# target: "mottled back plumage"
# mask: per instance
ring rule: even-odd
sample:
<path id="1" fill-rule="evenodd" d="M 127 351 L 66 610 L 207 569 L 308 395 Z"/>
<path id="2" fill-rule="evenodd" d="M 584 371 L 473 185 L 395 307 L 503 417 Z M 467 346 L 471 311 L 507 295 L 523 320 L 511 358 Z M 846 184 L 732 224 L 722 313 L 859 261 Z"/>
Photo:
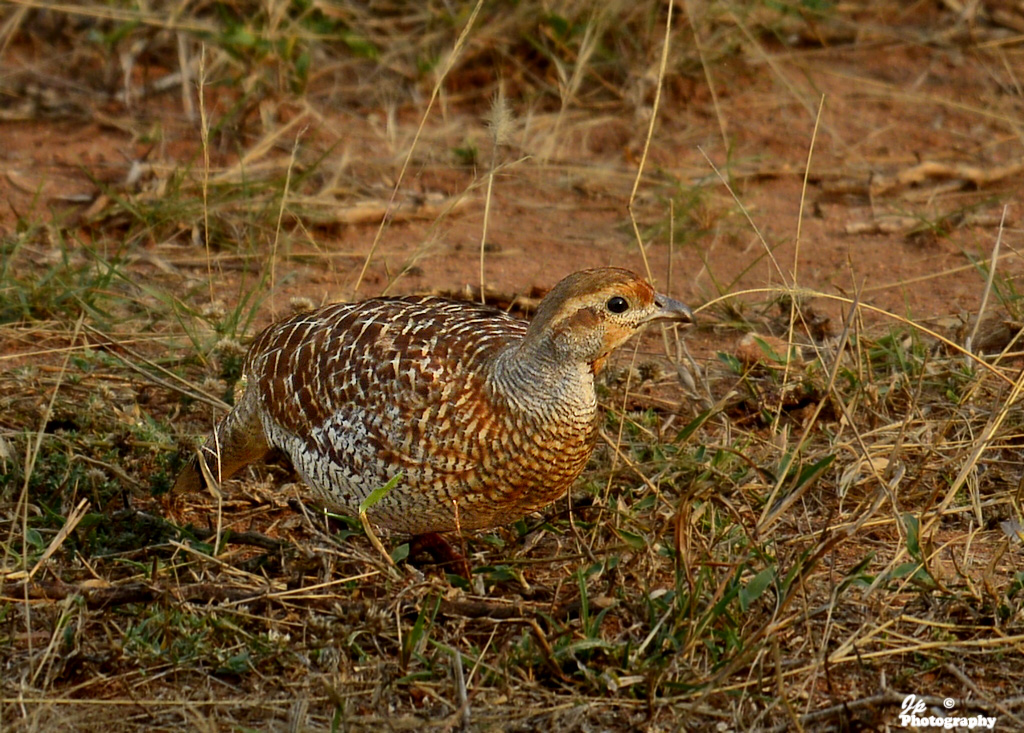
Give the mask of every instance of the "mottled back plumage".
<path id="1" fill-rule="evenodd" d="M 398 484 L 367 513 L 381 527 L 412 534 L 486 528 L 506 524 L 561 497 L 581 473 L 594 447 L 598 412 L 593 377 L 609 354 L 645 323 L 660 319 L 691 321 L 692 315 L 684 305 L 658 294 L 641 278 L 623 269 L 605 268 L 576 273 L 561 281 L 542 302 L 531 325 L 484 306 L 432 297 L 375 298 L 356 303 L 331 305 L 269 326 L 252 343 L 245 364 L 246 389 L 238 404 L 205 442 L 202 454 L 215 478 L 226 478 L 275 447 L 287 453 L 318 503 L 332 510 L 353 515 L 368 494 L 401 473 Z M 178 477 L 176 490 L 196 489 L 203 483 L 195 462 Z"/>

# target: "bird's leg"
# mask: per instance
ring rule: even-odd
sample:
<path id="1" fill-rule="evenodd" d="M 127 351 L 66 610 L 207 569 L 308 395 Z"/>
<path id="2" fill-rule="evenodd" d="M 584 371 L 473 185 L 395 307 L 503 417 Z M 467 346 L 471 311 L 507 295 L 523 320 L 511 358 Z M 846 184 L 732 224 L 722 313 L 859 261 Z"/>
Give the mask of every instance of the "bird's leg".
<path id="1" fill-rule="evenodd" d="M 409 548 L 409 558 L 413 557 L 421 552 L 427 552 L 436 563 L 444 568 L 452 570 L 456 574 L 467 580 L 471 580 L 471 571 L 466 557 L 455 549 L 441 534 L 432 532 L 418 535 L 411 538 Z"/>

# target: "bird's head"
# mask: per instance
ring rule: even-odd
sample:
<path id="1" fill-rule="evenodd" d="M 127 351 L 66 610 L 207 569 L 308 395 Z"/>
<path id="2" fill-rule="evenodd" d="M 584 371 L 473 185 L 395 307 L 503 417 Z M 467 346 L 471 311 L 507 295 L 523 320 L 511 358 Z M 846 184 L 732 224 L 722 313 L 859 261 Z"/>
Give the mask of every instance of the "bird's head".
<path id="1" fill-rule="evenodd" d="M 618 268 L 600 268 L 576 272 L 563 279 L 543 298 L 525 339 L 525 343 L 548 342 L 560 358 L 590 364 L 595 374 L 599 371 L 608 355 L 646 324 L 657 321 L 669 321 L 686 324 L 694 323 L 693 313 L 685 304 L 656 292 L 648 282 L 633 272 Z"/>

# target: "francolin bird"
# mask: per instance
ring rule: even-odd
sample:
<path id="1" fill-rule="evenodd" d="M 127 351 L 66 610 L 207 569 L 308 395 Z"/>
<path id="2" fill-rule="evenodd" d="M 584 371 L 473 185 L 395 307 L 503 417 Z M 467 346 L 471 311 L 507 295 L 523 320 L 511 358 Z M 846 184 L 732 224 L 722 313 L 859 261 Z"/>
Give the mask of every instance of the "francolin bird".
<path id="1" fill-rule="evenodd" d="M 251 345 L 244 366 L 247 387 L 237 404 L 206 440 L 201 453 L 214 477 L 224 480 L 276 448 L 287 454 L 309 488 L 314 502 L 332 511 L 355 515 L 366 496 L 401 473 L 396 485 L 367 511 L 367 518 L 380 527 L 410 535 L 491 528 L 512 522 L 561 498 L 581 474 L 596 444 L 599 414 L 593 379 L 611 353 L 644 325 L 658 320 L 692 323 L 694 314 L 683 304 L 658 293 L 641 277 L 624 269 L 602 268 L 575 272 L 558 283 L 541 302 L 530 324 L 489 307 L 428 296 L 384 297 L 326 306 L 267 327 Z M 197 490 L 204 482 L 196 459 L 178 476 L 174 490 Z"/>

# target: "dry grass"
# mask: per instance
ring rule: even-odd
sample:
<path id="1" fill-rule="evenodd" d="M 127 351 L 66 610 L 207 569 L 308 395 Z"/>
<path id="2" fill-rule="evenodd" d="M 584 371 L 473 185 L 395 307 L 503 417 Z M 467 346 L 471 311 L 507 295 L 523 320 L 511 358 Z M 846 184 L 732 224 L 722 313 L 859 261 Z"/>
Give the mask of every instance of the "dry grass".
<path id="1" fill-rule="evenodd" d="M 956 700 L 956 714 L 997 716 L 1000 730 L 1024 729 L 1024 519 L 1021 515 L 1020 301 L 1012 274 L 1019 230 L 971 218 L 1011 197 L 1020 166 L 922 168 L 894 153 L 883 177 L 867 177 L 865 158 L 830 156 L 813 133 L 803 137 L 802 169 L 730 155 L 737 124 L 723 101 L 731 68 L 764 65 L 793 111 L 832 142 L 847 135 L 785 61 L 839 44 L 928 43 L 946 53 L 977 53 L 1019 88 L 1019 41 L 1003 31 L 1022 19 L 1000 3 L 933 9 L 918 23 L 897 4 L 707 4 L 659 4 L 570 2 L 558 13 L 538 4 L 367 4 L 298 2 L 56 6 L 19 1 L 0 7 L 1 88 L 9 124 L 68 132 L 84 124 L 119 141 L 117 149 L 47 172 L 11 164 L 5 185 L 12 212 L 0 225 L 0 729 L 401 730 L 844 730 L 893 728 L 905 694 Z M 271 314 L 334 295 L 450 286 L 416 279 L 421 263 L 444 256 L 471 260 L 467 278 L 488 294 L 501 252 L 485 233 L 513 174 L 548 197 L 576 187 L 595 199 L 615 194 L 618 226 L 653 275 L 678 287 L 679 272 L 655 272 L 646 252 L 655 238 L 700 256 L 686 286 L 706 296 L 695 357 L 671 331 L 622 356 L 603 386 L 605 440 L 574 496 L 512 526 L 465 541 L 475 571 L 469 584 L 418 557 L 405 562 L 403 538 L 385 538 L 398 564 L 380 557 L 358 523 L 326 518 L 299 503 L 288 466 L 261 468 L 220 496 L 164 497 L 185 450 L 232 398 L 245 340 Z M 871 199 L 872 222 L 920 241 L 972 227 L 994 251 L 973 263 L 982 305 L 959 334 L 871 304 L 872 289 L 807 288 L 796 258 L 781 261 L 747 205 L 754 182 L 788 176 L 821 188 L 832 202 Z M 653 141 L 693 85 L 708 85 L 707 124 L 726 149 L 719 179 L 706 162 L 676 163 Z M 1021 130 L 1019 104 L 981 109 L 951 98 L 937 103 L 1010 131 Z M 465 256 L 448 251 L 459 214 L 486 200 Z M 741 236 L 755 244 L 738 272 L 715 258 Z M 616 165 L 590 155 L 610 129 L 627 152 Z M 412 221 L 422 236 L 414 247 L 396 248 L 392 229 Z M 990 145 L 1020 153 L 1012 133 Z M 921 103 L 877 85 L 866 92 Z"/>

